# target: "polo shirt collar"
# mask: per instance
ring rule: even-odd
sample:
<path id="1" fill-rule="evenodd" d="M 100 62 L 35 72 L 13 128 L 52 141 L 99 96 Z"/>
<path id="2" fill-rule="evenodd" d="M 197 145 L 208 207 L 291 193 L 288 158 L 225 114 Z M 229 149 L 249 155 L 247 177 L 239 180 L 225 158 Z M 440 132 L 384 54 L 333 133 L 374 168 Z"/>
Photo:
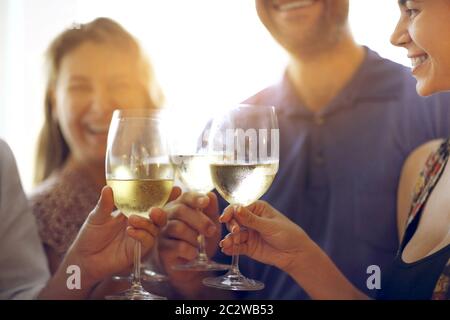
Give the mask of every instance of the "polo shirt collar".
<path id="1" fill-rule="evenodd" d="M 356 107 L 356 99 L 382 99 L 392 95 L 392 88 L 389 82 L 384 79 L 377 79 L 377 72 L 383 59 L 375 52 L 364 46 L 365 50 L 365 56 L 360 66 L 351 79 L 347 84 L 331 102 L 317 113 L 315 113 L 306 107 L 296 93 L 292 83 L 285 72 L 282 78 L 275 88 L 271 103 L 277 107 L 277 112 L 283 114 L 295 116 L 307 117 L 324 116 L 341 111 L 341 110 Z M 381 76 L 385 76 L 381 69 Z"/>

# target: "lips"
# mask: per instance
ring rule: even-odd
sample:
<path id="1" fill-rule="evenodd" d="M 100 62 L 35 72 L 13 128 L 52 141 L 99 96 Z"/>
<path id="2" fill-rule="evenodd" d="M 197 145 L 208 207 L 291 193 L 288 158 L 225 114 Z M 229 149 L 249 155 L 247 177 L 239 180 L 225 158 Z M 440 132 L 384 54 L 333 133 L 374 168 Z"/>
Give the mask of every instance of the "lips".
<path id="1" fill-rule="evenodd" d="M 274 8 L 279 11 L 287 11 L 308 7 L 314 4 L 317 0 L 293 0 L 289 1 L 283 0 L 274 0 L 273 3 Z"/>
<path id="2" fill-rule="evenodd" d="M 108 132 L 109 126 L 104 125 L 92 124 L 86 124 L 85 127 L 87 132 L 94 135 L 106 135 Z"/>

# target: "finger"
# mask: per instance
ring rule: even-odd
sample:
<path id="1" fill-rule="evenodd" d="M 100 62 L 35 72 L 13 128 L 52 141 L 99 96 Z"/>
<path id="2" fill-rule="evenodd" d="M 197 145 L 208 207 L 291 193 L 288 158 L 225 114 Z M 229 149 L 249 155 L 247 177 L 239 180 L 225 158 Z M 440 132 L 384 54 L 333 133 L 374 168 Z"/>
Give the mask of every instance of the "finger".
<path id="1" fill-rule="evenodd" d="M 220 241 L 219 246 L 223 248 L 227 248 L 232 246 L 236 244 L 241 244 L 247 242 L 249 238 L 249 232 L 247 230 L 234 234 L 228 234 L 224 239 Z"/>
<path id="2" fill-rule="evenodd" d="M 242 255 L 248 255 L 249 250 L 247 249 L 249 248 L 248 243 L 242 243 L 238 246 L 231 246 L 224 248 L 221 249 L 221 251 L 227 255 L 231 255 L 235 254 Z"/>
<path id="3" fill-rule="evenodd" d="M 130 226 L 128 226 L 126 230 L 128 235 L 135 240 L 139 241 L 143 247 L 144 250 L 148 250 L 152 248 L 153 248 L 155 242 L 155 238 L 153 235 L 146 231 L 141 229 L 137 229 Z"/>
<path id="4" fill-rule="evenodd" d="M 192 208 L 200 209 L 204 209 L 205 208 L 209 205 L 210 199 L 207 195 L 201 193 L 195 192 L 185 192 L 176 200 Z"/>
<path id="5" fill-rule="evenodd" d="M 187 242 L 193 246 L 197 247 L 198 245 L 197 236 L 198 238 L 198 232 L 189 227 L 188 225 L 181 221 L 175 220 L 171 220 L 167 225 L 163 233 L 163 236 L 166 237 Z"/>
<path id="6" fill-rule="evenodd" d="M 150 219 L 154 224 L 160 228 L 164 227 L 167 223 L 167 213 L 163 210 L 160 208 L 154 207 L 150 209 L 149 215 Z"/>
<path id="7" fill-rule="evenodd" d="M 170 252 L 177 258 L 185 259 L 189 261 L 195 259 L 198 253 L 197 247 L 190 244 L 186 242 L 172 239 L 165 239 L 160 241 L 160 255 L 163 256 L 165 252 Z"/>
<path id="8" fill-rule="evenodd" d="M 237 221 L 238 220 L 233 219 L 228 223 L 226 223 L 226 226 L 227 230 L 231 233 L 236 233 L 240 231 L 241 231 L 242 228 L 241 227 Z"/>
<path id="9" fill-rule="evenodd" d="M 213 236 L 218 230 L 213 221 L 209 218 L 202 212 L 198 210 L 189 207 L 183 204 L 178 203 L 166 209 L 169 214 L 169 220 L 178 220 L 183 222 L 193 229 L 197 232 L 209 237 Z"/>
<path id="10" fill-rule="evenodd" d="M 222 223 L 226 223 L 230 221 L 233 217 L 235 208 L 235 205 L 230 205 L 226 207 L 222 214 L 219 218 L 219 221 Z"/>
<path id="11" fill-rule="evenodd" d="M 273 228 L 273 222 L 266 218 L 261 217 L 255 214 L 246 208 L 239 205 L 234 214 L 235 218 L 240 225 L 253 229 L 261 233 L 265 233 L 269 231 Z"/>
<path id="12" fill-rule="evenodd" d="M 117 218 L 119 216 L 123 214 L 119 211 L 121 210 L 115 210 L 113 211 L 112 211 L 111 215 L 113 218 Z"/>
<path id="13" fill-rule="evenodd" d="M 149 232 L 152 236 L 157 237 L 160 231 L 160 229 L 153 222 L 145 218 L 135 215 L 131 215 L 128 219 L 128 224 L 135 229 L 139 229 L 143 231 Z"/>
<path id="14" fill-rule="evenodd" d="M 182 193 L 182 191 L 180 187 L 176 186 L 175 185 L 172 189 L 171 193 L 167 202 L 173 201 L 179 197 Z"/>
<path id="15" fill-rule="evenodd" d="M 90 223 L 98 225 L 104 224 L 112 218 L 111 214 L 114 208 L 114 202 L 113 193 L 112 189 L 108 186 L 104 186 L 101 192 L 100 197 L 96 206 L 90 213 L 88 218 Z"/>
<path id="16" fill-rule="evenodd" d="M 237 233 L 241 231 L 241 227 L 237 221 L 236 219 L 232 219 L 227 225 L 227 227 L 231 233 Z"/>

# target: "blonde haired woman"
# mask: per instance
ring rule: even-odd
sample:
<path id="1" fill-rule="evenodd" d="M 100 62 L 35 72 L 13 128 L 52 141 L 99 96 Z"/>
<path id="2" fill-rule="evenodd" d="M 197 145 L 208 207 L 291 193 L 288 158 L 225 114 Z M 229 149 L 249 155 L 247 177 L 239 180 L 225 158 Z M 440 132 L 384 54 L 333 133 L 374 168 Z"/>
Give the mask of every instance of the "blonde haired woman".
<path id="1" fill-rule="evenodd" d="M 89 211 L 95 205 L 102 188 L 105 184 L 104 161 L 108 126 L 114 109 L 121 108 L 159 108 L 163 102 L 163 95 L 155 79 L 151 66 L 142 51 L 136 39 L 115 21 L 107 18 L 99 18 L 89 23 L 74 25 L 57 36 L 50 45 L 47 52 L 48 78 L 44 107 L 45 115 L 45 122 L 40 135 L 37 153 L 35 181 L 37 185 L 31 196 L 31 202 L 49 262 L 51 273 L 55 271 L 86 218 Z"/>

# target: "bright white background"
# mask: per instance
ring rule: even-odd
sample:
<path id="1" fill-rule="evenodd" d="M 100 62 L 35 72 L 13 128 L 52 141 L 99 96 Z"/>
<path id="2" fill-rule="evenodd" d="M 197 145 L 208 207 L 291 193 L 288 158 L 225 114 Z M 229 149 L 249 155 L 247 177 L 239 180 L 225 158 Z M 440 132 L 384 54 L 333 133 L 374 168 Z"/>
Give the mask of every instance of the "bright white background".
<path id="1" fill-rule="evenodd" d="M 194 115 L 211 113 L 218 108 L 241 101 L 279 78 L 286 62 L 286 56 L 259 22 L 254 7 L 254 0 L 32 0 L 0 0 L 0 136 L 10 144 L 17 158 L 23 183 L 28 192 L 31 187 L 34 152 L 37 134 L 42 123 L 44 82 L 43 77 L 43 53 L 53 37 L 74 22 L 87 22 L 101 15 L 115 19 L 139 39 L 146 52 L 150 55 L 159 78 L 170 104 L 179 108 L 191 108 Z M 402 50 L 391 46 L 389 42 L 389 36 L 395 25 L 398 15 L 397 0 L 351 0 L 350 23 L 357 41 L 377 51 L 383 56 L 404 64 L 408 63 Z"/>

